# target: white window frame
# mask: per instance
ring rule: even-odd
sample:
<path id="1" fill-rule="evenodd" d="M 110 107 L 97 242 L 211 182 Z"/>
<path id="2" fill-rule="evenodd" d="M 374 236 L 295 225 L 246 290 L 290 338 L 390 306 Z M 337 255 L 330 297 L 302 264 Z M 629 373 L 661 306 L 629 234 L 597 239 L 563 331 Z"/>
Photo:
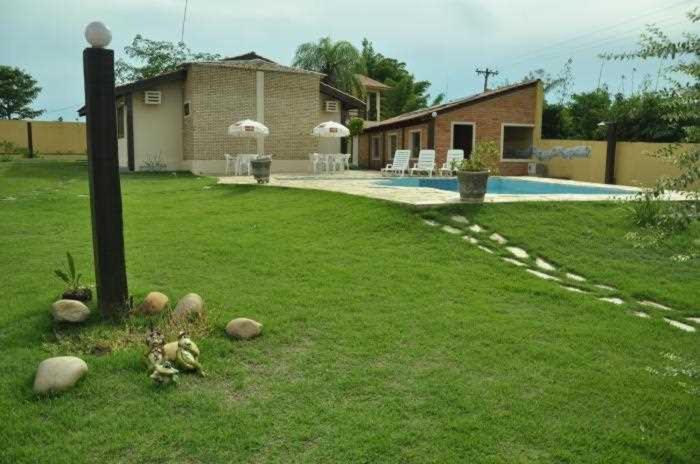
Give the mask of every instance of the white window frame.
<path id="1" fill-rule="evenodd" d="M 476 148 L 476 128 L 477 126 L 475 122 L 463 121 L 451 121 L 450 148 L 454 150 L 454 135 L 455 129 L 454 131 L 456 125 L 467 125 L 472 126 L 472 154 Z M 469 155 L 465 154 L 465 157 Z"/>
<path id="2" fill-rule="evenodd" d="M 505 122 L 501 124 L 500 150 L 500 159 L 502 162 L 525 163 L 532 162 L 532 157 L 527 159 L 506 159 L 503 157 L 504 153 L 504 145 L 505 127 L 524 127 L 535 128 L 535 124 L 509 123 Z M 533 131 L 533 144 L 534 142 L 534 130 Z"/>
<path id="3" fill-rule="evenodd" d="M 387 133 L 386 146 L 386 152 L 388 155 L 388 157 L 393 159 L 394 153 L 390 150 L 391 145 L 390 141 L 392 137 L 396 137 L 396 147 L 397 151 L 399 149 L 400 133 L 396 131 L 394 132 Z"/>
<path id="4" fill-rule="evenodd" d="M 420 136 L 419 141 L 418 152 L 420 152 L 422 143 L 423 142 L 422 133 L 422 129 L 413 129 L 408 131 L 409 137 L 409 151 L 410 149 L 412 159 L 418 159 L 413 157 L 412 153 L 414 148 L 413 143 L 413 134 L 418 132 Z"/>
<path id="5" fill-rule="evenodd" d="M 382 142 L 381 140 L 382 136 L 380 135 L 372 135 L 370 139 L 370 156 L 372 161 L 380 161 L 381 159 L 381 152 L 380 154 Z M 378 149 L 376 153 L 374 151 L 374 146 L 375 148 L 374 141 L 378 139 L 377 147 Z"/>

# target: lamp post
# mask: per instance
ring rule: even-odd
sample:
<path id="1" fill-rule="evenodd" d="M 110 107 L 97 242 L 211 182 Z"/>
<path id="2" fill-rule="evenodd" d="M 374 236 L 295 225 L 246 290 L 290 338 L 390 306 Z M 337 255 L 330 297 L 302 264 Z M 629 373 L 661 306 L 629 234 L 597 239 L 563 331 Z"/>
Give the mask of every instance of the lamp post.
<path id="1" fill-rule="evenodd" d="M 94 259 L 98 307 L 104 317 L 114 318 L 126 313 L 128 295 L 125 262 L 121 195 L 118 164 L 116 125 L 114 62 L 114 51 L 104 48 L 111 42 L 111 31 L 101 22 L 92 22 L 85 28 L 85 38 L 92 45 L 83 51 L 84 80 L 85 92 L 89 181 Z"/>
<path id="2" fill-rule="evenodd" d="M 605 184 L 616 184 L 615 173 L 616 143 L 616 129 L 617 123 L 613 121 L 601 121 L 598 125 L 598 127 L 607 127 L 607 133 L 605 175 Z"/>

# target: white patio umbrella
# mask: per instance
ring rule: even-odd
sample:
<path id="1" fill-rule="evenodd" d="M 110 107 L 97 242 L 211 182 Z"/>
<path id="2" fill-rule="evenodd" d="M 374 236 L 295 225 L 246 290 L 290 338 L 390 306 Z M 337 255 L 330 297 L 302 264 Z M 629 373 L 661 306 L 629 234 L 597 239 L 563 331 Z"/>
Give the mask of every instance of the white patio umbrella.
<path id="1" fill-rule="evenodd" d="M 330 138 L 337 137 L 337 138 L 349 136 L 350 132 L 348 128 L 339 123 L 331 121 L 321 123 L 312 130 L 312 135 L 320 137 L 325 137 Z"/>
<path id="2" fill-rule="evenodd" d="M 269 135 L 269 130 L 263 123 L 248 119 L 247 119 L 236 122 L 228 127 L 228 134 L 235 137 L 258 138 Z"/>

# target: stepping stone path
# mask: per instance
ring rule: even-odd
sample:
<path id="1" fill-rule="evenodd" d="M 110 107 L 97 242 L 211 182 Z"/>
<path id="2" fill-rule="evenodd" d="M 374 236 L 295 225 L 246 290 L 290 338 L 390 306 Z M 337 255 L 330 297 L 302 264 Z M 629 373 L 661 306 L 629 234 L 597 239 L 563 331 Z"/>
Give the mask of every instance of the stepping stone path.
<path id="1" fill-rule="evenodd" d="M 485 229 L 484 229 L 480 226 L 477 224 L 475 224 L 469 227 L 469 228 L 472 232 L 479 233 L 484 232 Z"/>
<path id="2" fill-rule="evenodd" d="M 685 319 L 693 323 L 700 324 L 700 317 L 689 317 Z"/>
<path id="3" fill-rule="evenodd" d="M 546 261 L 540 258 L 537 258 L 535 263 L 538 268 L 548 271 L 556 271 L 555 267 Z"/>
<path id="4" fill-rule="evenodd" d="M 513 264 L 517 266 L 522 267 L 526 266 L 525 264 L 517 260 L 511 258 L 505 257 L 501 259 L 504 261 Z"/>
<path id="5" fill-rule="evenodd" d="M 671 319 L 665 318 L 662 319 L 672 326 L 684 331 L 689 332 L 695 332 L 696 330 L 695 328 L 691 326 Z"/>
<path id="6" fill-rule="evenodd" d="M 643 301 L 639 301 L 639 304 L 645 306 L 667 311 L 671 311 L 673 310 L 669 307 L 652 301 L 645 300 Z"/>
<path id="7" fill-rule="evenodd" d="M 475 238 L 468 235 L 466 235 L 462 237 L 465 241 L 467 241 L 475 246 L 478 242 L 479 241 Z"/>
<path id="8" fill-rule="evenodd" d="M 538 277 L 543 279 L 548 280 L 560 281 L 560 279 L 556 277 L 534 270 L 530 269 L 526 269 L 526 272 L 530 273 Z"/>
<path id="9" fill-rule="evenodd" d="M 451 226 L 446 225 L 442 227 L 442 230 L 448 233 L 453 234 L 460 234 L 463 232 L 459 229 L 455 228 Z"/>
<path id="10" fill-rule="evenodd" d="M 522 259 L 526 259 L 530 256 L 529 255 L 526 251 L 521 248 L 510 246 L 512 247 L 506 247 L 507 250 L 516 257 Z"/>
<path id="11" fill-rule="evenodd" d="M 586 281 L 586 278 L 582 276 L 575 274 L 566 272 L 566 276 L 568 279 L 580 282 L 582 282 Z"/>
<path id="12" fill-rule="evenodd" d="M 595 287 L 603 290 L 610 291 L 616 291 L 617 289 L 613 287 L 605 285 L 600 284 L 596 284 Z"/>
<path id="13" fill-rule="evenodd" d="M 433 227 L 437 226 L 440 224 L 435 221 L 426 219 L 424 219 L 423 222 L 427 225 Z"/>
<path id="14" fill-rule="evenodd" d="M 455 222 L 465 224 L 469 224 L 469 220 L 465 217 L 460 215 L 452 215 L 450 219 Z"/>
<path id="15" fill-rule="evenodd" d="M 496 242 L 501 245 L 505 245 L 507 243 L 507 239 L 504 238 L 504 237 L 497 233 L 493 233 L 489 238 L 493 241 Z"/>
<path id="16" fill-rule="evenodd" d="M 616 297 L 605 297 L 603 298 L 599 298 L 599 300 L 611 303 L 617 305 L 621 305 L 625 302 L 621 299 Z"/>
<path id="17" fill-rule="evenodd" d="M 633 315 L 642 318 L 650 318 L 649 314 L 648 314 L 644 312 L 639 311 L 635 311 L 634 313 L 633 311 Z"/>
<path id="18" fill-rule="evenodd" d="M 581 289 L 574 287 L 567 286 L 563 285 L 560 287 L 571 292 L 578 293 L 583 293 L 581 294 L 589 293 Z"/>
<path id="19" fill-rule="evenodd" d="M 490 249 L 484 246 L 480 245 L 478 245 L 478 248 L 488 253 L 493 254 L 494 252 Z"/>

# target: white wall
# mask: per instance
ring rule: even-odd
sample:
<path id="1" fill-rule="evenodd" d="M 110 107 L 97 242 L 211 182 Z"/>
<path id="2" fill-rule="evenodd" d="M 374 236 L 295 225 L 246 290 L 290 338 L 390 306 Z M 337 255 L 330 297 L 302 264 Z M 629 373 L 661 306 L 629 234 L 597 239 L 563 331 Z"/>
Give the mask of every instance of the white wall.
<path id="1" fill-rule="evenodd" d="M 341 138 L 319 138 L 318 150 L 319 153 L 328 154 L 335 154 L 340 153 L 341 145 Z M 321 105 L 319 115 L 320 119 L 319 123 L 330 121 L 341 123 L 340 101 L 338 104 L 339 111 L 335 112 L 325 112 L 325 102 L 328 100 L 335 100 L 321 93 L 320 104 Z"/>

